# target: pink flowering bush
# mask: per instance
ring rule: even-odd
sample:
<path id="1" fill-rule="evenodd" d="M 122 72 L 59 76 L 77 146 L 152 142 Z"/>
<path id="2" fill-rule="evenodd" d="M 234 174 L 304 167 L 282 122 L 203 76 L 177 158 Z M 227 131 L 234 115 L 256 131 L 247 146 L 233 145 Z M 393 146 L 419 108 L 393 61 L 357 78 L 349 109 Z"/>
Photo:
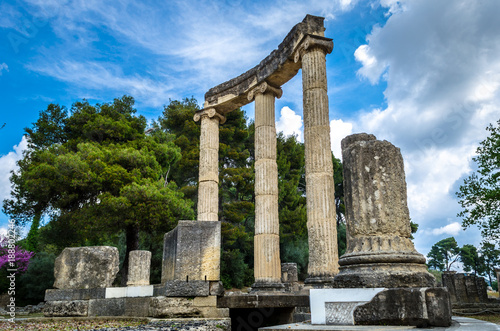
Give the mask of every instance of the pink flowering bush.
<path id="1" fill-rule="evenodd" d="M 28 251 L 15 244 L 11 239 L 11 241 L 6 237 L 0 238 L 0 269 L 4 268 L 9 269 L 17 270 L 17 273 L 23 273 L 27 271 L 31 258 L 36 254 L 34 252 Z"/>

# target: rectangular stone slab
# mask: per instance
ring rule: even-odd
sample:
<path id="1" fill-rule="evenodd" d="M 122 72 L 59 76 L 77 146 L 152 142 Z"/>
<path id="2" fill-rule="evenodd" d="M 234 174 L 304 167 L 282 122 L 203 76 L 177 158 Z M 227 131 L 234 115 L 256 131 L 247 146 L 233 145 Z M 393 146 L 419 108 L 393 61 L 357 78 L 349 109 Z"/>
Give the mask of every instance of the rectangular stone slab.
<path id="1" fill-rule="evenodd" d="M 161 283 L 174 280 L 190 281 L 194 280 L 213 281 L 218 281 L 220 278 L 220 256 L 221 234 L 221 226 L 220 222 L 214 221 L 179 221 L 178 226 L 173 230 L 165 234 L 164 239 L 164 245 Z"/>
<path id="2" fill-rule="evenodd" d="M 106 288 L 91 288 L 89 289 L 47 289 L 45 293 L 45 301 L 65 301 L 84 300 L 105 298 Z"/>
<path id="3" fill-rule="evenodd" d="M 159 285 L 154 285 L 154 296 L 179 297 L 185 297 L 210 296 L 210 282 L 200 281 L 192 281 L 188 282 L 176 280 L 177 281 L 168 281 L 163 284 Z"/>

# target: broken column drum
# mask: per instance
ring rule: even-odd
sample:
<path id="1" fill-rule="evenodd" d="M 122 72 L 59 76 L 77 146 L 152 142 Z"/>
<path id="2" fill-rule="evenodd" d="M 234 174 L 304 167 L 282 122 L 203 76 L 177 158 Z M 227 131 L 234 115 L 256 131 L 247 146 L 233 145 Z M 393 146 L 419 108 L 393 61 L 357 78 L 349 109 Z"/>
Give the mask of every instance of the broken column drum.
<path id="1" fill-rule="evenodd" d="M 281 289 L 285 287 L 281 282 L 281 267 L 279 243 L 278 184 L 278 169 L 276 160 L 277 156 L 275 118 L 275 98 L 282 95 L 281 89 L 275 88 L 264 82 L 251 91 L 248 96 L 249 101 L 255 99 L 255 223 L 254 254 L 255 258 L 254 273 L 255 282 L 251 289 L 268 290 Z"/>
<path id="2" fill-rule="evenodd" d="M 411 233 L 403 159 L 399 149 L 387 141 L 376 140 L 375 136 L 367 134 L 355 134 L 342 139 L 342 149 L 344 176 L 344 186 L 347 223 L 347 252 L 339 259 L 340 271 L 335 278 L 335 287 L 435 287 L 435 278 L 426 270 L 425 257 L 416 251 L 410 238 Z"/>

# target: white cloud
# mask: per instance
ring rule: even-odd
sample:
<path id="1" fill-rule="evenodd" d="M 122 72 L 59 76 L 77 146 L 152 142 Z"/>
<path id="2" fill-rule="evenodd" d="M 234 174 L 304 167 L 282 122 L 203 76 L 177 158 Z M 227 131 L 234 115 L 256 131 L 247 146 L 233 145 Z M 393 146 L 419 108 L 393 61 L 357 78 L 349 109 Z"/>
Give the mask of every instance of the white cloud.
<path id="1" fill-rule="evenodd" d="M 416 240 L 422 248 L 433 244 L 425 234 L 459 235 L 459 220 L 455 217 L 460 210 L 455 193 L 463 178 L 473 170 L 471 160 L 478 145 L 487 135 L 485 127 L 500 118 L 500 35 L 500 21 L 491 13 L 500 12 L 500 2 L 487 2 L 412 0 L 401 1 L 383 0 L 381 4 L 390 8 L 391 15 L 384 26 L 375 28 L 367 38 L 367 43 L 356 50 L 355 56 L 362 66 L 357 74 L 376 85 L 382 78 L 388 84 L 385 93 L 387 107 L 372 110 L 362 114 L 354 124 L 354 131 L 373 133 L 380 139 L 387 139 L 401 149 L 405 161 L 408 189 L 408 201 L 412 220 L 419 224 L 422 231 L 416 233 Z M 477 233 L 473 231 L 470 240 L 477 240 Z M 452 223 L 438 228 L 446 220 Z"/>
<path id="2" fill-rule="evenodd" d="M 352 123 L 344 122 L 340 119 L 330 121 L 330 128 L 331 146 L 333 153 L 335 157 L 341 159 L 342 155 L 341 150 L 341 140 L 352 133 L 353 126 Z"/>
<path id="3" fill-rule="evenodd" d="M 176 98 L 178 95 L 165 95 L 163 85 L 177 78 L 172 86 L 181 97 L 194 90 L 206 90 L 238 75 L 254 66 L 276 48 L 293 26 L 302 20 L 307 13 L 331 18 L 338 14 L 353 8 L 358 0 L 315 0 L 306 2 L 290 0 L 267 4 L 240 1 L 226 2 L 187 1 L 177 0 L 165 2 L 124 0 L 112 2 L 92 0 L 84 1 L 71 0 L 63 1 L 26 0 L 25 11 L 40 21 L 46 22 L 57 36 L 59 43 L 48 48 L 42 48 L 45 53 L 40 56 L 45 60 L 30 67 L 36 71 L 60 79 L 61 75 L 56 70 L 41 70 L 67 62 L 79 63 L 85 69 L 88 62 L 95 62 L 96 57 L 110 65 L 121 54 L 130 54 L 130 58 L 141 57 L 144 67 L 128 67 L 126 77 L 135 80 L 145 80 L 157 86 L 141 98 L 145 100 Z M 106 38 L 113 40 L 114 50 L 108 54 L 105 47 L 99 47 Z M 23 14 L 11 6 L 7 24 Z M 174 77 L 163 77 L 155 72 L 175 72 Z M 154 74 L 150 76 L 144 74 L 140 69 L 149 67 Z M 131 60 L 126 57 L 123 62 Z M 155 91 L 160 95 L 154 96 Z"/>
<path id="4" fill-rule="evenodd" d="M 7 154 L 0 157 L 0 202 L 10 197 L 11 188 L 11 184 L 9 179 L 11 175 L 11 171 L 17 169 L 16 162 L 22 158 L 23 151 L 27 148 L 27 141 L 25 136 L 24 136 L 19 144 L 14 146 L 12 151 Z"/>
<path id="5" fill-rule="evenodd" d="M 436 235 L 437 236 L 445 234 L 446 235 L 456 236 L 457 235 L 461 232 L 462 228 L 460 224 L 461 223 L 455 222 L 452 223 L 447 225 L 439 228 L 433 228 L 435 229 L 424 231 L 428 234 Z"/>
<path id="6" fill-rule="evenodd" d="M 8 72 L 9 71 L 8 66 L 6 63 L 1 63 L 0 66 L 0 75 L 1 77 L 2 73 L 4 70 Z"/>
<path id="7" fill-rule="evenodd" d="M 112 64 L 93 62 L 82 63 L 69 60 L 64 60 L 58 63 L 51 63 L 43 62 L 26 66 L 31 70 L 46 74 L 79 87 L 84 90 L 88 88 L 95 90 L 117 91 L 122 94 L 126 93 L 132 95 L 145 104 L 155 107 L 161 106 L 170 98 L 175 98 L 176 96 L 173 90 L 177 79 L 173 77 L 165 77 L 165 81 L 159 81 L 152 78 L 135 75 L 127 75 L 123 73 L 122 69 Z M 85 97 L 84 94 L 78 97 Z"/>
<path id="8" fill-rule="evenodd" d="M 6 237 L 8 232 L 8 228 L 6 227 L 0 227 L 0 240 L 1 240 L 5 237 Z"/>
<path id="9" fill-rule="evenodd" d="M 375 84 L 378 82 L 381 75 L 388 65 L 384 63 L 379 63 L 376 57 L 371 54 L 369 45 L 360 45 L 356 50 L 354 54 L 356 60 L 362 63 L 362 67 L 358 71 L 358 75 L 368 78 L 371 83 Z"/>
<path id="10" fill-rule="evenodd" d="M 276 122 L 276 126 L 277 132 L 281 131 L 287 136 L 296 134 L 298 141 L 303 141 L 303 131 L 302 129 L 303 121 L 301 116 L 297 114 L 293 110 L 286 106 L 281 109 L 280 115 L 280 119 Z"/>

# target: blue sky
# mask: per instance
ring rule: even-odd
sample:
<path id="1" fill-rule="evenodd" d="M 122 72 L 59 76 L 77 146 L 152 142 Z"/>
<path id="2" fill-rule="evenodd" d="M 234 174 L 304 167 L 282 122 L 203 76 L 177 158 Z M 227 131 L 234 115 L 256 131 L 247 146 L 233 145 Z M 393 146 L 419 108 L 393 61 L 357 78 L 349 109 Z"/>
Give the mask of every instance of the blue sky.
<path id="1" fill-rule="evenodd" d="M 157 118 L 168 101 L 194 96 L 202 105 L 204 93 L 210 88 L 236 76 L 256 65 L 280 43 L 291 28 L 308 14 L 325 16 L 326 36 L 334 39 L 335 48 L 327 58 L 332 146 L 335 155 L 340 156 L 340 140 L 349 133 L 368 132 L 401 148 L 405 162 L 411 219 L 420 225 L 415 241 L 418 250 L 426 254 L 434 243 L 453 234 L 460 244 L 479 244 L 481 237 L 476 229 L 462 231 L 456 215 L 460 209 L 454 194 L 466 176 L 472 172 L 474 165 L 471 160 L 480 141 L 486 137 L 485 127 L 500 118 L 500 22 L 496 16 L 500 11 L 500 1 L 392 0 L 358 1 L 354 0 L 278 1 L 149 1 L 7 0 L 0 3 L 0 125 L 7 123 L 0 131 L 0 193 L 2 200 L 9 196 L 10 188 L 8 177 L 26 146 L 22 130 L 36 120 L 39 112 L 52 102 L 70 107 L 73 102 L 86 98 L 93 103 L 110 101 L 125 94 L 135 96 L 138 112 L 150 119 Z M 288 134 L 295 133 L 302 137 L 302 94 L 300 74 L 283 86 L 283 96 L 276 104 L 277 128 Z M 0 214 L 0 227 L 6 227 L 7 215 Z M 253 104 L 244 107 L 249 117 L 253 117 Z"/>

